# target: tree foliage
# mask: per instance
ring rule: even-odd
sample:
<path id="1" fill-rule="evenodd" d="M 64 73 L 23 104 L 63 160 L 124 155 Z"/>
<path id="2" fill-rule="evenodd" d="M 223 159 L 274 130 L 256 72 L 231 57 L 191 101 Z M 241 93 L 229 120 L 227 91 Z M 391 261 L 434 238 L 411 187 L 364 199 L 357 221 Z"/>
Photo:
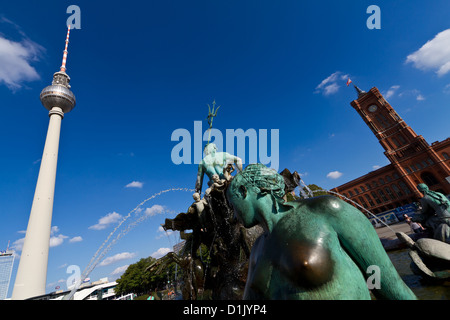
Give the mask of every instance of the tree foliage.
<path id="1" fill-rule="evenodd" d="M 314 184 L 309 184 L 308 186 L 310 190 L 314 192 L 314 196 L 327 195 L 329 194 L 322 188 Z M 323 190 L 325 191 L 320 191 Z"/>
<path id="2" fill-rule="evenodd" d="M 155 272 L 146 271 L 146 268 L 156 261 L 157 259 L 151 257 L 140 259 L 137 263 L 129 265 L 127 269 L 117 281 L 117 285 L 115 291 L 117 295 L 123 295 L 133 293 L 140 295 L 150 292 L 157 288 L 164 289 L 169 280 L 172 286 L 174 279 L 181 280 L 181 274 L 183 271 L 180 266 L 176 266 L 175 261 L 164 266 L 159 273 Z M 209 249 L 202 243 L 200 247 L 197 251 L 197 255 L 200 256 L 202 261 L 207 264 L 210 262 Z"/>
<path id="3" fill-rule="evenodd" d="M 117 281 L 117 285 L 115 291 L 117 295 L 122 295 L 131 293 L 135 293 L 139 295 L 149 292 L 158 287 L 162 287 L 167 281 L 167 271 L 169 271 L 169 278 L 173 277 L 175 268 L 173 264 L 168 265 L 160 274 L 151 273 L 145 269 L 157 259 L 150 257 L 147 258 L 143 258 L 136 263 L 129 265 L 127 269 Z"/>

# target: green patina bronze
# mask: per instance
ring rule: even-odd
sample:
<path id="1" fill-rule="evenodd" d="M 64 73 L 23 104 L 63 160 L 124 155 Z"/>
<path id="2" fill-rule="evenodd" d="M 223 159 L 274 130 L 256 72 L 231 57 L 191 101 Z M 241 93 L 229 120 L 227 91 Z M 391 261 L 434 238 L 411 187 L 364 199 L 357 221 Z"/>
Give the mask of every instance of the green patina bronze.
<path id="1" fill-rule="evenodd" d="M 273 170 L 260 164 L 248 165 L 245 170 L 234 177 L 227 191 L 228 200 L 232 205 L 238 218 L 247 229 L 260 223 L 264 230 L 264 234 L 258 238 L 253 246 L 249 262 L 249 270 L 243 299 L 371 299 L 368 283 L 375 273 L 370 270 L 378 270 L 378 284 L 371 290 L 378 299 L 417 299 L 412 292 L 401 279 L 385 251 L 371 223 L 359 210 L 334 196 L 321 196 L 299 201 L 287 202 L 283 199 L 284 193 L 284 184 L 283 177 Z"/>
<path id="2" fill-rule="evenodd" d="M 450 201 L 442 193 L 429 190 L 428 186 L 424 183 L 417 185 L 418 190 L 424 194 L 424 198 L 419 199 L 422 207 L 421 212 L 415 215 L 412 219 L 413 221 L 420 222 L 431 230 L 435 239 L 445 242 L 450 243 Z"/>
<path id="3" fill-rule="evenodd" d="M 209 109 L 207 119 L 206 119 L 209 125 L 209 132 L 207 144 L 208 145 L 210 141 L 211 135 L 212 126 L 214 118 L 215 117 L 217 116 L 217 113 L 220 107 L 220 106 L 215 109 L 215 105 L 216 103 L 214 99 L 213 103 L 212 112 L 209 103 L 208 106 Z"/>
<path id="4" fill-rule="evenodd" d="M 448 210 L 450 207 L 450 202 L 448 198 L 444 195 L 442 193 L 433 191 L 429 189 L 427 185 L 423 183 L 417 185 L 418 190 L 422 192 L 426 198 L 428 198 L 430 203 L 432 202 L 437 205 L 438 205 L 441 210 Z"/>
<path id="5" fill-rule="evenodd" d="M 225 179 L 224 170 L 230 164 L 234 164 L 241 172 L 242 168 L 242 160 L 238 157 L 225 152 L 217 152 L 217 147 L 214 143 L 210 143 L 211 133 L 214 118 L 215 118 L 220 107 L 219 105 L 216 109 L 216 103 L 214 99 L 212 108 L 208 103 L 208 115 L 206 119 L 209 126 L 208 130 L 209 134 L 207 143 L 204 149 L 205 156 L 199 164 L 195 188 L 196 192 L 200 193 L 202 189 L 204 175 L 206 174 L 209 179 L 208 185 L 211 186 L 213 182 L 213 176 L 217 175 L 219 179 Z"/>
<path id="6" fill-rule="evenodd" d="M 196 192 L 200 193 L 202 189 L 204 175 L 206 174 L 210 180 L 209 182 L 210 186 L 213 180 L 213 176 L 216 175 L 221 179 L 225 179 L 224 173 L 224 169 L 230 164 L 235 164 L 238 170 L 242 170 L 242 160 L 238 157 L 230 154 L 226 152 L 217 152 L 217 146 L 213 143 L 209 143 L 204 150 L 205 156 L 199 164 L 198 169 L 196 182 L 195 187 Z"/>

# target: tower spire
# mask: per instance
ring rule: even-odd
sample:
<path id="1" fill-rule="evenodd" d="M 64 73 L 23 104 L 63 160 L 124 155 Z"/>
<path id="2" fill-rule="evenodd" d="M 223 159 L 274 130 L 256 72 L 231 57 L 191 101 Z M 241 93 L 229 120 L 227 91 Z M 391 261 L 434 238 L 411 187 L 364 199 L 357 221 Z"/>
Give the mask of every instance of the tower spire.
<path id="1" fill-rule="evenodd" d="M 358 99 L 359 98 L 366 93 L 366 92 L 362 90 L 354 84 L 354 87 L 358 95 Z"/>
<path id="2" fill-rule="evenodd" d="M 70 25 L 68 25 L 68 29 L 65 44 L 65 48 L 63 56 L 62 64 L 60 68 L 60 72 L 64 72 L 65 74 L 66 68 L 66 63 L 68 51 L 69 38 L 70 34 Z"/>

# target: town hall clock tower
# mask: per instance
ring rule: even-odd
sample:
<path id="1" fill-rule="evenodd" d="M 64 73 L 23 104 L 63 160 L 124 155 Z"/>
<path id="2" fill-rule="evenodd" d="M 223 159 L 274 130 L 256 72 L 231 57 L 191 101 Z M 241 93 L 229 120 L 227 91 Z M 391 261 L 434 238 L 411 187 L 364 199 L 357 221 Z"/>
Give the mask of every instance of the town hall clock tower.
<path id="1" fill-rule="evenodd" d="M 432 168 L 431 176 L 450 177 L 450 168 L 446 163 L 421 135 L 417 135 L 413 129 L 399 116 L 393 108 L 382 95 L 376 87 L 367 92 L 363 91 L 356 86 L 355 87 L 358 94 L 358 99 L 351 102 L 351 106 L 355 109 L 374 134 L 385 151 L 384 153 L 399 174 L 403 177 L 405 182 L 414 195 L 419 198 L 423 196 L 416 190 L 417 182 L 431 183 L 426 178 L 418 179 L 414 179 L 411 173 L 427 167 L 428 172 Z M 450 187 L 449 183 L 442 183 L 441 187 L 446 194 L 450 193 Z M 419 168 L 416 171 L 416 164 Z"/>

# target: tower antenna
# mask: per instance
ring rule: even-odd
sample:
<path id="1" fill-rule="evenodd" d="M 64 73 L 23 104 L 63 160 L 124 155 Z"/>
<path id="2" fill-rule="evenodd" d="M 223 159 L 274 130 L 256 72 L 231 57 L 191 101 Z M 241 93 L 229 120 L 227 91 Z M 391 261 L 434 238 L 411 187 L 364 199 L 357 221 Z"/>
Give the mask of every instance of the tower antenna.
<path id="1" fill-rule="evenodd" d="M 65 44 L 65 48 L 63 56 L 62 64 L 60 68 L 61 73 L 66 71 L 66 63 L 68 52 L 68 48 L 70 32 L 70 25 L 68 25 L 67 37 L 66 38 Z"/>

